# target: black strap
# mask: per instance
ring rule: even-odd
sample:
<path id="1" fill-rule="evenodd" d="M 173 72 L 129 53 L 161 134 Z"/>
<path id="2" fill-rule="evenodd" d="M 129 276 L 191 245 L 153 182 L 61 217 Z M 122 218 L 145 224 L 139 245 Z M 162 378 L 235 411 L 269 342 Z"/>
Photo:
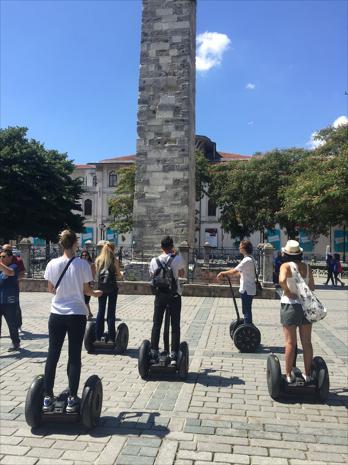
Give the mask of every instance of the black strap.
<path id="1" fill-rule="evenodd" d="M 255 282 L 257 283 L 259 282 L 258 275 L 256 268 L 256 264 L 254 259 L 255 258 L 251 257 L 253 261 L 255 273 Z"/>
<path id="2" fill-rule="evenodd" d="M 60 276 L 55 287 L 56 291 L 60 283 L 68 268 L 72 262 L 76 257 L 75 256 L 73 257 L 69 260 Z"/>

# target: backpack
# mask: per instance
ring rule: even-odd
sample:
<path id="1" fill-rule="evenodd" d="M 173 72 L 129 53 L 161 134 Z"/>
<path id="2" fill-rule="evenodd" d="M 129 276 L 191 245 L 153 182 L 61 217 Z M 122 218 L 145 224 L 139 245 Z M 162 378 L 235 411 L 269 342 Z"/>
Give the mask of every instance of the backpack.
<path id="1" fill-rule="evenodd" d="M 151 281 L 152 290 L 154 294 L 161 293 L 175 295 L 178 290 L 177 282 L 175 278 L 173 270 L 171 265 L 176 255 L 170 257 L 166 263 L 163 263 L 158 257 L 156 260 L 158 266 Z"/>
<path id="2" fill-rule="evenodd" d="M 97 289 L 98 289 L 104 292 L 102 293 L 108 294 L 113 292 L 117 290 L 117 287 L 115 271 L 111 268 L 107 269 L 103 268 L 103 269 L 99 270 L 97 274 Z"/>

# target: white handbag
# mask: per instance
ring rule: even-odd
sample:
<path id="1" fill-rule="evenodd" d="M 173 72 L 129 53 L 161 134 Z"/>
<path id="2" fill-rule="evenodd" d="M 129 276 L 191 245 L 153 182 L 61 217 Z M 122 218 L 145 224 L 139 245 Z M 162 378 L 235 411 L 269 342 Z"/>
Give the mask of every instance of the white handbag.
<path id="1" fill-rule="evenodd" d="M 305 317 L 309 322 L 313 323 L 321 320 L 327 316 L 327 311 L 323 304 L 320 301 L 313 291 L 311 291 L 299 272 L 297 267 L 294 262 L 290 262 L 290 266 L 296 287 L 297 291 L 298 299 L 300 302 L 304 312 Z M 307 265 L 307 276 L 309 271 Z"/>

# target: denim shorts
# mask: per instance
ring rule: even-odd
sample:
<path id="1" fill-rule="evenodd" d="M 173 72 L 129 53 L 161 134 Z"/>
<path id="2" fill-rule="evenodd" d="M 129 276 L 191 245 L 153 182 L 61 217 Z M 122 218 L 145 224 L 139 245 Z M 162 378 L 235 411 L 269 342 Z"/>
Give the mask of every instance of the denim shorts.
<path id="1" fill-rule="evenodd" d="M 280 320 L 282 325 L 293 325 L 298 326 L 302 325 L 311 324 L 305 317 L 304 314 L 303 309 L 301 305 L 297 303 L 292 304 L 288 303 L 281 303 L 280 314 Z"/>

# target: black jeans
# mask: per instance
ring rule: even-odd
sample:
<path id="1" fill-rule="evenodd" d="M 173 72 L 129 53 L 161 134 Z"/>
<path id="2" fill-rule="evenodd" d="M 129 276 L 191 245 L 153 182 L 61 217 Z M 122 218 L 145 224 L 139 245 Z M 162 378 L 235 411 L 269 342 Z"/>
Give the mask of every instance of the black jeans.
<path id="1" fill-rule="evenodd" d="M 96 322 L 96 339 L 100 340 L 103 335 L 104 331 L 104 321 L 105 315 L 106 305 L 107 299 L 108 301 L 107 315 L 108 335 L 110 340 L 115 341 L 116 334 L 115 329 L 116 311 L 116 307 L 118 292 L 116 291 L 109 294 L 104 294 L 98 298 L 98 312 Z"/>
<path id="2" fill-rule="evenodd" d="M 180 326 L 181 304 L 181 295 L 172 296 L 171 294 L 160 293 L 156 295 L 154 305 L 153 326 L 151 336 L 151 346 L 153 350 L 158 350 L 160 334 L 164 313 L 167 307 L 170 315 L 172 330 L 171 348 L 173 352 L 178 352 L 180 343 Z"/>
<path id="3" fill-rule="evenodd" d="M 68 360 L 67 371 L 69 382 L 69 389 L 71 397 L 77 395 L 80 378 L 81 366 L 81 354 L 82 344 L 84 336 L 86 324 L 86 315 L 62 315 L 51 313 L 48 324 L 49 334 L 49 346 L 45 369 L 45 395 L 52 396 L 57 364 L 60 356 L 66 333 L 68 334 Z"/>
<path id="4" fill-rule="evenodd" d="M 8 326 L 9 331 L 11 340 L 14 345 L 20 344 L 20 341 L 18 333 L 18 328 L 16 322 L 16 316 L 17 308 L 18 304 L 0 304 L 0 318 L 2 318 L 2 314 L 3 315 L 5 319 Z M 1 330 L 1 324 L 0 326 L 0 332 Z"/>
<path id="5" fill-rule="evenodd" d="M 331 269 L 327 268 L 327 274 L 328 272 L 326 283 L 325 282 L 326 286 L 331 279 L 332 286 L 333 284 L 334 286 L 334 280 L 333 271 Z"/>

